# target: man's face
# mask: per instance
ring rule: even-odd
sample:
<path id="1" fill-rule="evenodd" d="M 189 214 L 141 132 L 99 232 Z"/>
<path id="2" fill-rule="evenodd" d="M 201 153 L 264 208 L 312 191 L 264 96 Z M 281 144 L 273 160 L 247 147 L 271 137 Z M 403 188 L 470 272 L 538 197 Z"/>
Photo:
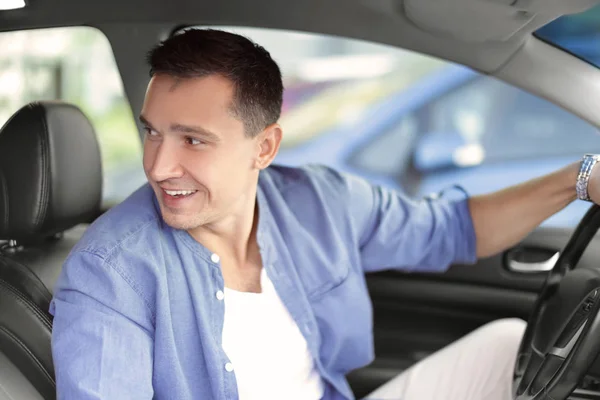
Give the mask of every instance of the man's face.
<path id="1" fill-rule="evenodd" d="M 255 161 L 260 151 L 256 140 L 245 136 L 243 123 L 232 115 L 230 109 L 232 103 L 233 87 L 229 81 L 217 75 L 203 78 L 179 79 L 164 75 L 155 75 L 149 84 L 140 119 L 146 127 L 143 162 L 146 175 L 157 196 L 165 222 L 176 229 L 190 230 L 237 212 L 248 199 L 256 182 L 258 171 L 255 167 Z"/>

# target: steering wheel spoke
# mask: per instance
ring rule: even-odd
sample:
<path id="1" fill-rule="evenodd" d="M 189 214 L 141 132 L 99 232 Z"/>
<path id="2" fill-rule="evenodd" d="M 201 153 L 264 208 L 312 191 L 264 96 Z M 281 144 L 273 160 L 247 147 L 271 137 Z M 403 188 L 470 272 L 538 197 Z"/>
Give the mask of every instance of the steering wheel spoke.
<path id="1" fill-rule="evenodd" d="M 540 379 L 540 374 L 545 366 L 548 356 L 540 354 L 537 352 L 533 351 L 529 353 L 521 355 L 524 365 L 519 377 L 515 374 L 516 379 L 515 384 L 516 391 L 515 396 L 518 399 L 530 399 L 545 387 L 539 385 Z"/>

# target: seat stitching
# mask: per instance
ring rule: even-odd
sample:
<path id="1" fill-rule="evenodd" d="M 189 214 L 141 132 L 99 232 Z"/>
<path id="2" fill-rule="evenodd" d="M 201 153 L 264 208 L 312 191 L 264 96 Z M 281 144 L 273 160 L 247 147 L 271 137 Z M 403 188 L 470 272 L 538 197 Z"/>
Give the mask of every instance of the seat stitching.
<path id="1" fill-rule="evenodd" d="M 46 301 L 50 302 L 52 299 L 52 294 L 39 277 L 30 267 L 23 263 L 17 260 L 11 260 L 13 263 L 18 265 L 23 270 L 27 277 L 27 279 L 34 280 L 42 286 L 40 287 L 35 286 L 35 289 L 40 289 L 36 292 L 42 295 Z M 0 266 L 5 265 L 11 265 L 7 263 L 0 260 Z M 15 286 L 8 282 L 7 283 L 5 279 L 4 282 L 14 287 Z M 31 302 L 34 304 L 38 305 L 34 302 Z"/>
<path id="2" fill-rule="evenodd" d="M 50 320 L 48 316 L 41 312 L 37 306 L 31 300 L 26 297 L 11 285 L 4 281 L 0 281 L 0 289 L 10 292 L 13 295 L 28 309 L 37 316 L 46 327 L 50 330 L 52 329 L 52 325 Z"/>
<path id="3" fill-rule="evenodd" d="M 41 203 L 37 209 L 38 213 L 34 221 L 34 230 L 41 229 L 44 221 L 45 221 L 48 207 L 50 200 L 49 185 L 48 180 L 50 179 L 51 171 L 49 171 L 50 166 L 48 161 L 50 151 L 49 138 L 50 133 L 47 122 L 47 113 L 41 104 L 38 105 L 42 114 L 43 133 L 40 138 L 41 146 L 41 162 L 42 166 L 41 187 Z"/>

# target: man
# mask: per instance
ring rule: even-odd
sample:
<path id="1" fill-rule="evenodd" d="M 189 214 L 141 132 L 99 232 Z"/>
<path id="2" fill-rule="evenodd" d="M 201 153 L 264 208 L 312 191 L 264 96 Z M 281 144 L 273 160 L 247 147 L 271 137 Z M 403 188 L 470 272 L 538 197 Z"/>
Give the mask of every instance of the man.
<path id="1" fill-rule="evenodd" d="M 373 360 L 372 313 L 363 273 L 387 268 L 442 271 L 455 262 L 471 263 L 516 244 L 535 227 L 575 199 L 579 162 L 542 178 L 492 194 L 453 202 L 443 200 L 412 202 L 398 194 L 324 167 L 287 168 L 271 166 L 284 133 L 278 124 L 283 90 L 279 68 L 263 48 L 239 36 L 215 30 L 191 30 L 166 40 L 150 52 L 151 77 L 140 119 L 145 127 L 144 166 L 149 183 L 96 221 L 67 259 L 50 310 L 54 314 L 53 353 L 55 359 L 58 395 L 60 399 L 295 399 L 304 400 L 353 398 L 344 374 Z M 370 396 L 379 399 L 510 399 L 512 369 L 525 322 L 507 319 L 485 326 L 412 368 Z M 596 182 L 588 188 L 593 199 L 600 199 Z"/>

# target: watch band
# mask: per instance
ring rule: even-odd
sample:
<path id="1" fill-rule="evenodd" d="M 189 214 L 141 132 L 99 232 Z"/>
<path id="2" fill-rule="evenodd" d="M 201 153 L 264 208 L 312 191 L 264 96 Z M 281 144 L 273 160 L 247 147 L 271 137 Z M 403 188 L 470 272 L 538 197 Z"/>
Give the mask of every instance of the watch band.
<path id="1" fill-rule="evenodd" d="M 577 178 L 576 187 L 577 197 L 581 200 L 590 201 L 588 190 L 588 185 L 592 170 L 597 162 L 600 160 L 600 155 L 596 154 L 585 154 L 582 159 L 579 172 Z"/>

